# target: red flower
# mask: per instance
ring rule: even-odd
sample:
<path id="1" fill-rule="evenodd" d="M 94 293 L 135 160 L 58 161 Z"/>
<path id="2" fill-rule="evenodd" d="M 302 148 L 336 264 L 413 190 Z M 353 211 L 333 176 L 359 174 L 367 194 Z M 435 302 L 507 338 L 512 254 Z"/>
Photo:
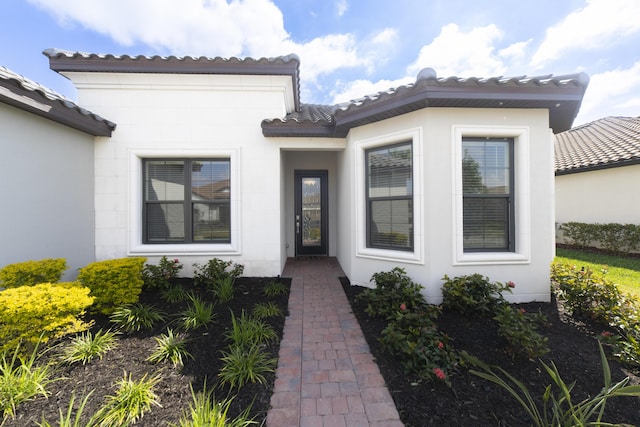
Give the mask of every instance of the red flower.
<path id="1" fill-rule="evenodd" d="M 406 309 L 407 308 L 405 303 L 402 303 L 400 306 L 400 310 L 405 311 Z"/>
<path id="2" fill-rule="evenodd" d="M 177 264 L 178 262 L 179 264 L 179 259 L 174 259 L 173 262 Z"/>
<path id="3" fill-rule="evenodd" d="M 513 281 L 509 281 L 506 283 L 509 288 L 515 288 L 515 283 Z"/>
<path id="4" fill-rule="evenodd" d="M 434 368 L 433 371 L 437 378 L 441 380 L 444 380 L 446 377 L 445 373 L 439 368 Z"/>
<path id="5" fill-rule="evenodd" d="M 611 332 L 607 331 L 605 331 L 601 333 L 601 336 L 605 338 L 610 337 L 612 335 Z"/>
<path id="6" fill-rule="evenodd" d="M 438 342 L 438 347 L 439 349 L 443 349 L 444 348 L 444 344 L 442 342 Z"/>
<path id="7" fill-rule="evenodd" d="M 527 311 L 523 308 L 520 308 L 519 310 L 521 314 L 523 314 Z"/>

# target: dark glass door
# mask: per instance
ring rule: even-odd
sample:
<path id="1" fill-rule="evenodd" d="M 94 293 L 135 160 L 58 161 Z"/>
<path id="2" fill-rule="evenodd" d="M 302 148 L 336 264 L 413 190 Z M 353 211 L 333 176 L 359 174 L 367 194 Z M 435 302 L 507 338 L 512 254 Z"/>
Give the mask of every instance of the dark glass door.
<path id="1" fill-rule="evenodd" d="M 327 206 L 327 171 L 316 171 L 295 171 L 295 223 L 296 245 L 296 255 L 327 255 L 327 219 L 328 215 Z"/>

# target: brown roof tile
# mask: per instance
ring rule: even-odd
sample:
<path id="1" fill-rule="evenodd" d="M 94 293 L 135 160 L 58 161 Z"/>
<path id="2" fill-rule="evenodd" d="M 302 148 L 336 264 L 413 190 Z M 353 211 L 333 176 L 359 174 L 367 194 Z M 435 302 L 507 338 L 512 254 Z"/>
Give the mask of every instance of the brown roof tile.
<path id="1" fill-rule="evenodd" d="M 95 136 L 110 136 L 117 125 L 79 106 L 67 98 L 35 82 L 0 65 L 0 101 L 13 106 Z"/>
<path id="2" fill-rule="evenodd" d="M 567 174 L 640 163 L 640 117 L 606 117 L 601 119 L 582 125 L 556 135 L 555 150 L 555 165 L 556 175 Z"/>

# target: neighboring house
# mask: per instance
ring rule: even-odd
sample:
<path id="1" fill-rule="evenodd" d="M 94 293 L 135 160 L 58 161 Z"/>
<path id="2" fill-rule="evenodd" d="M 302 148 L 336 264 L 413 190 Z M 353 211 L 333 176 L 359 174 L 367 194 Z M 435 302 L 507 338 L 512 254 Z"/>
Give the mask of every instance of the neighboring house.
<path id="1" fill-rule="evenodd" d="M 640 224 L 640 192 L 637 187 L 640 182 L 640 117 L 606 117 L 560 133 L 556 137 L 555 155 L 556 161 L 555 171 L 556 195 L 556 222 L 560 224 L 565 222 Z"/>
<path id="2" fill-rule="evenodd" d="M 300 99 L 299 60 L 295 55 L 267 59 L 142 57 L 85 54 L 47 50 L 51 68 L 70 79 L 77 87 L 80 104 L 118 123 L 111 137 L 95 138 L 95 242 L 97 259 L 142 255 L 154 262 L 164 255 L 181 260 L 188 276 L 195 264 L 217 257 L 244 264 L 247 276 L 279 276 L 289 256 L 335 256 L 353 284 L 368 284 L 373 273 L 401 267 L 417 282 L 423 284 L 429 302 L 441 302 L 442 277 L 479 273 L 493 280 L 517 283 L 512 301 L 549 300 L 549 265 L 554 255 L 553 134 L 570 129 L 589 81 L 585 75 L 477 79 L 438 78 L 432 69 L 422 70 L 414 83 L 337 106 L 303 104 Z"/>
<path id="3" fill-rule="evenodd" d="M 0 159 L 0 198 L 4 204 L 0 216 L 0 268 L 7 264 L 43 258 L 66 258 L 70 268 L 64 276 L 65 280 L 75 279 L 77 269 L 95 260 L 94 247 L 94 143 L 97 136 L 109 137 L 116 125 L 79 107 L 69 100 L 5 68 L 0 66 L 0 145 L 2 152 Z"/>

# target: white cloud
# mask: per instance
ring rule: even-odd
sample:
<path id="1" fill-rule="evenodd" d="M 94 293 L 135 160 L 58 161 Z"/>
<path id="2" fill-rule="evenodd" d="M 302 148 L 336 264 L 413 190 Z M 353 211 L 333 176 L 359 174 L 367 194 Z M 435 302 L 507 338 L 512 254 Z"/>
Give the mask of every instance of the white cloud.
<path id="1" fill-rule="evenodd" d="M 624 37 L 640 31 L 640 0 L 588 0 L 586 6 L 570 14 L 561 22 L 547 30 L 545 38 L 533 56 L 531 63 L 534 67 L 539 68 L 560 57 L 567 52 L 575 49 L 584 50 L 601 48 L 614 44 L 619 40 L 623 41 Z"/>
<path id="2" fill-rule="evenodd" d="M 423 46 L 416 61 L 408 67 L 408 73 L 415 76 L 422 68 L 429 67 L 434 69 L 439 76 L 446 77 L 456 75 L 468 77 L 469 76 L 485 77 L 501 75 L 507 68 L 499 55 L 495 53 L 494 44 L 503 37 L 503 32 L 496 26 L 492 24 L 487 26 L 474 28 L 470 31 L 465 33 L 455 24 L 449 24 L 443 27 L 439 35 L 428 45 Z"/>
<path id="3" fill-rule="evenodd" d="M 338 15 L 338 16 L 342 16 L 345 14 L 349 7 L 347 0 L 338 0 L 336 3 L 336 7 Z"/>
<path id="4" fill-rule="evenodd" d="M 359 80 L 351 81 L 347 83 L 339 84 L 339 90 L 331 92 L 333 99 L 332 103 L 336 104 L 350 101 L 356 99 L 361 98 L 366 95 L 374 95 L 374 94 L 414 82 L 415 78 L 407 78 L 395 80 L 382 80 L 375 82 L 367 80 Z"/>
<path id="5" fill-rule="evenodd" d="M 609 116 L 625 116 L 636 117 L 640 116 L 640 61 L 638 61 L 628 69 L 618 69 L 592 75 L 578 116 L 573 126 Z"/>

